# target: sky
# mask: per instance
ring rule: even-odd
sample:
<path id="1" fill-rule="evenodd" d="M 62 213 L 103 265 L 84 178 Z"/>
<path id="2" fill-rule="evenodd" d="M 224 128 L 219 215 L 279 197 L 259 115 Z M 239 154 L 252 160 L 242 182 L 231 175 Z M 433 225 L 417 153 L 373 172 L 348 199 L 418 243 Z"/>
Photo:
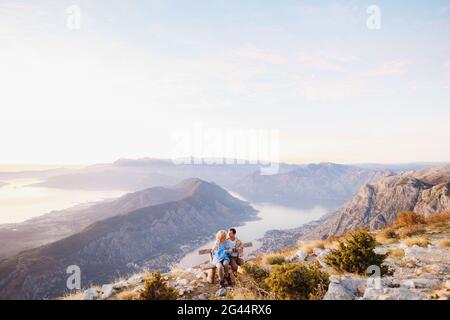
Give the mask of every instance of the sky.
<path id="1" fill-rule="evenodd" d="M 214 149 L 228 132 L 241 132 L 248 145 L 270 143 L 277 146 L 272 153 L 260 156 L 286 162 L 394 163 L 424 161 L 450 161 L 450 1 L 349 1 L 177 0 L 121 1 L 117 0 L 51 1 L 0 0 L 0 164 L 84 164 L 114 161 L 119 158 L 159 157 L 168 159 L 182 143 L 184 152 L 199 156 L 208 155 L 206 149 Z M 276 132 L 277 142 L 249 138 L 255 132 Z M 201 148 L 192 140 L 199 127 L 203 143 Z M 189 137 L 190 145 L 175 139 L 181 134 Z"/>

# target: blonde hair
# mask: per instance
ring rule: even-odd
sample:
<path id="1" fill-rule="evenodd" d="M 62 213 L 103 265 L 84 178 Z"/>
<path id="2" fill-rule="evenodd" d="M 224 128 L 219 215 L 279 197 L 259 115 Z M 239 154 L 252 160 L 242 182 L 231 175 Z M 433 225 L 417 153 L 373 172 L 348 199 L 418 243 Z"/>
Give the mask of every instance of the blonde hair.
<path id="1" fill-rule="evenodd" d="M 216 234 L 216 240 L 220 241 L 224 235 L 225 237 L 227 236 L 227 232 L 224 230 L 219 230 Z"/>
<path id="2" fill-rule="evenodd" d="M 227 233 L 225 230 L 219 230 L 216 234 L 216 239 L 215 243 L 213 247 L 213 251 L 216 251 L 218 248 L 219 243 L 223 236 L 225 236 L 226 239 Z"/>

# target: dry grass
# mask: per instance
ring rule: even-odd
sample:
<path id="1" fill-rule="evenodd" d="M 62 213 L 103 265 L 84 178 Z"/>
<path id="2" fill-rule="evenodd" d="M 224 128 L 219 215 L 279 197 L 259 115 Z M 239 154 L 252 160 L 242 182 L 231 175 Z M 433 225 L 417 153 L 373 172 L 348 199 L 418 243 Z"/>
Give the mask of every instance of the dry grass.
<path id="1" fill-rule="evenodd" d="M 413 225 L 409 226 L 405 226 L 398 229 L 397 232 L 400 238 L 405 238 L 417 236 L 424 234 L 426 231 L 426 229 L 421 226 L 423 225 Z"/>
<path id="2" fill-rule="evenodd" d="M 445 223 L 450 221 L 450 212 L 445 212 L 443 213 L 439 213 L 433 214 L 425 218 L 426 222 L 427 223 L 432 224 L 441 223 Z"/>
<path id="3" fill-rule="evenodd" d="M 411 237 L 404 240 L 407 245 L 411 247 L 411 246 L 416 245 L 422 247 L 427 247 L 430 243 L 429 239 L 426 237 L 421 236 L 417 236 L 415 237 Z"/>
<path id="4" fill-rule="evenodd" d="M 446 239 L 444 240 L 442 240 L 439 244 L 440 247 L 443 248 L 450 248 L 450 240 Z"/>
<path id="5" fill-rule="evenodd" d="M 139 292 L 138 292 L 131 290 L 126 290 L 117 294 L 116 297 L 117 300 L 138 300 L 139 298 Z"/>
<path id="6" fill-rule="evenodd" d="M 309 254 L 312 254 L 314 248 L 324 249 L 325 247 L 325 241 L 321 240 L 315 240 L 311 241 L 307 241 L 301 244 L 300 247 L 302 250 Z"/>
<path id="7" fill-rule="evenodd" d="M 420 215 L 414 212 L 406 211 L 402 212 L 398 212 L 396 220 L 393 223 L 393 225 L 398 226 L 411 226 L 425 223 L 425 219 Z"/>
<path id="8" fill-rule="evenodd" d="M 281 264 L 285 262 L 285 258 L 282 254 L 276 253 L 274 254 L 270 254 L 264 257 L 264 260 L 265 264 L 272 265 L 277 265 Z"/>
<path id="9" fill-rule="evenodd" d="M 84 295 L 82 290 L 79 292 L 71 294 L 67 294 L 62 297 L 61 299 L 64 300 L 83 300 Z"/>
<path id="10" fill-rule="evenodd" d="M 398 242 L 399 236 L 393 229 L 389 228 L 382 230 L 376 234 L 376 241 L 382 244 L 390 244 Z"/>
<path id="11" fill-rule="evenodd" d="M 252 279 L 252 277 L 244 274 L 241 274 L 235 281 L 234 287 L 228 291 L 227 295 L 227 299 L 234 300 L 272 300 L 276 299 L 275 295 L 258 286 L 257 282 Z"/>
<path id="12" fill-rule="evenodd" d="M 404 258 L 405 254 L 404 250 L 400 248 L 396 248 L 398 249 L 392 249 L 388 251 L 389 256 L 395 259 L 400 260 L 403 258 Z"/>

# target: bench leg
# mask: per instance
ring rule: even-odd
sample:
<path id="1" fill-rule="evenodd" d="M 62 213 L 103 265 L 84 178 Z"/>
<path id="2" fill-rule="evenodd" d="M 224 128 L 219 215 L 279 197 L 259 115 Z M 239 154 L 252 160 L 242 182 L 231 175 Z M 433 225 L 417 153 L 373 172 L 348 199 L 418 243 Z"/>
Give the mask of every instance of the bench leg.
<path id="1" fill-rule="evenodd" d="M 216 268 L 212 268 L 207 271 L 207 282 L 214 285 L 215 281 Z"/>

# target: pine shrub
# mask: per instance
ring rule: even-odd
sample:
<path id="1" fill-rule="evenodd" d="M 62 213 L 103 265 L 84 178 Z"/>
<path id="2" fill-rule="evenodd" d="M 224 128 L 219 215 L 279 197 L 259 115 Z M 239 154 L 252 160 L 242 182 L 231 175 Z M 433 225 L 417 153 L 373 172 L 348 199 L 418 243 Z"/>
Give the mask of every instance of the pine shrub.
<path id="1" fill-rule="evenodd" d="M 269 276 L 265 281 L 270 291 L 274 293 L 278 299 L 289 300 L 294 300 L 317 299 L 317 292 L 326 292 L 329 282 L 329 275 L 321 270 L 316 266 L 309 267 L 300 263 L 284 263 L 284 264 L 274 266 Z"/>
<path id="2" fill-rule="evenodd" d="M 159 271 L 155 271 L 145 280 L 144 287 L 139 296 L 139 300 L 177 300 L 178 294 L 175 288 L 168 285 L 166 280 L 164 279 Z"/>
<path id="3" fill-rule="evenodd" d="M 380 267 L 382 275 L 389 274 L 391 273 L 387 266 L 382 265 L 388 254 L 378 254 L 374 252 L 374 249 L 378 244 L 374 237 L 367 231 L 362 229 L 350 233 L 342 240 L 338 244 L 337 248 L 332 250 L 325 258 L 325 262 L 338 271 L 344 272 L 355 273 L 362 275 L 366 275 L 366 271 L 369 266 L 375 265 Z"/>

